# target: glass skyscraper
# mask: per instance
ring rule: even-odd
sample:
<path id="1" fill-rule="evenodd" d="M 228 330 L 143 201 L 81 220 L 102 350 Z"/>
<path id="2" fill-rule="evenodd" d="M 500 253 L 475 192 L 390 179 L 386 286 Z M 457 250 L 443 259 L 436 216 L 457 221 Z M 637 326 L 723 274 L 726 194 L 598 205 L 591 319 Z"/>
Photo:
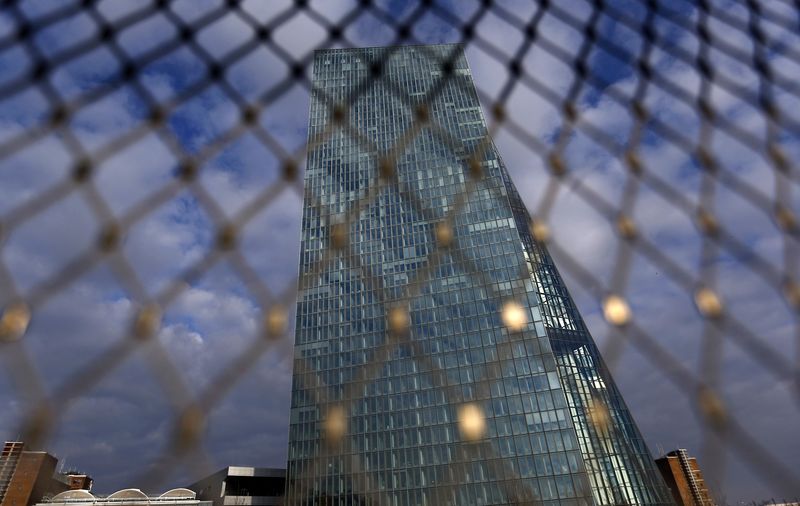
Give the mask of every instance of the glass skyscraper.
<path id="1" fill-rule="evenodd" d="M 546 249 L 530 234 L 528 214 L 487 131 L 469 68 L 460 45 L 321 50 L 315 53 L 309 127 L 309 153 L 306 173 L 287 477 L 287 504 L 485 505 L 492 504 L 672 504 L 645 444 L 561 278 Z"/>

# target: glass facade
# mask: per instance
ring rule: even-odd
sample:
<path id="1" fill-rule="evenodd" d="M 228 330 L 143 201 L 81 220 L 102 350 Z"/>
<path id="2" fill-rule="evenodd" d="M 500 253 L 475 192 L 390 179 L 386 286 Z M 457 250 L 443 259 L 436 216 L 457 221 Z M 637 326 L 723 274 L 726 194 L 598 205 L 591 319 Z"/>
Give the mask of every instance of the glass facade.
<path id="1" fill-rule="evenodd" d="M 671 504 L 647 449 L 546 249 L 531 238 L 525 209 L 487 132 L 469 68 L 459 45 L 322 50 L 315 53 L 303 219 L 287 478 L 287 504 L 384 504 L 388 505 L 501 504 Z M 486 420 L 481 439 L 473 441 L 459 431 L 459 409 L 466 404 L 478 405 Z M 523 323 L 511 330 L 502 313 L 512 300 L 524 313 Z M 592 423 L 603 405 L 608 424 Z"/>

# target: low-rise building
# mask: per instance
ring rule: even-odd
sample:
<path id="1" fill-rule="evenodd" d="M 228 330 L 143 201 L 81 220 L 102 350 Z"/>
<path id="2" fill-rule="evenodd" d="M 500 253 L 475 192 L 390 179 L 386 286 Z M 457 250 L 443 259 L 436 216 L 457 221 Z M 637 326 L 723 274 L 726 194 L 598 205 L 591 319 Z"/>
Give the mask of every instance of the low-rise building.
<path id="1" fill-rule="evenodd" d="M 203 500 L 213 501 L 213 506 L 266 506 L 283 505 L 283 499 L 286 473 L 285 469 L 233 466 L 229 466 L 187 487 L 196 492 L 198 497 Z"/>

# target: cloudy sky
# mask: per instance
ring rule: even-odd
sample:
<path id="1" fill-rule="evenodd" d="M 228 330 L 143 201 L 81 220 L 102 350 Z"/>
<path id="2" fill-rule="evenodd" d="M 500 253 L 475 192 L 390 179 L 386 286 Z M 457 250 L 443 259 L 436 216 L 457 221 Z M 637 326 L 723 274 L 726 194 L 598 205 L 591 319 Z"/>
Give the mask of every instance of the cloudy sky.
<path id="1" fill-rule="evenodd" d="M 139 73 L 136 86 L 127 83 L 75 112 L 66 131 L 42 135 L 22 150 L 0 151 L 0 220 L 9 230 L 0 251 L 19 295 L 36 294 L 73 260 L 94 249 L 107 217 L 125 217 L 174 181 L 180 153 L 199 154 L 240 122 L 239 110 L 225 88 L 214 83 L 181 102 L 156 133 L 146 126 L 148 95 L 163 103 L 190 89 L 207 75 L 203 56 L 219 62 L 253 39 L 253 29 L 215 1 L 171 3 L 171 15 L 151 14 L 116 34 L 113 46 L 101 45 L 49 70 L 46 85 L 26 86 L 9 95 L 8 88 L 34 68 L 34 58 L 55 59 L 101 34 L 87 13 L 70 16 L 32 35 L 29 46 L 4 44 L 0 57 L 0 144 L 42 125 L 51 110 L 49 96 L 71 101 L 120 79 L 119 53 L 135 60 L 157 47 L 171 47 Z M 785 243 L 797 254 L 797 238 L 786 240 L 761 202 L 771 205 L 778 193 L 794 214 L 800 210 L 797 127 L 769 133 L 763 114 L 748 101 L 764 85 L 747 60 L 729 55 L 754 53 L 750 36 L 729 24 L 747 26 L 749 13 L 739 3 L 718 1 L 709 24 L 714 43 L 730 51 L 707 50 L 716 77 L 734 86 L 702 86 L 700 72 L 674 54 L 699 55 L 704 44 L 686 29 L 703 16 L 690 5 L 671 1 L 654 23 L 659 39 L 647 58 L 662 83 L 641 85 L 634 58 L 644 49 L 641 33 L 603 14 L 596 20 L 597 35 L 629 57 L 623 60 L 594 46 L 586 54 L 588 70 L 602 82 L 573 89 L 574 70 L 546 48 L 557 47 L 569 59 L 580 53 L 584 35 L 550 12 L 539 19 L 537 42 L 520 56 L 521 68 L 561 100 L 573 91 L 582 126 L 568 138 L 563 152 L 572 180 L 617 204 L 623 196 L 627 171 L 615 155 L 584 133 L 594 127 L 622 146 L 632 137 L 632 115 L 611 96 L 631 97 L 638 89 L 652 115 L 696 144 L 704 133 L 698 113 L 674 94 L 696 97 L 702 90 L 720 117 L 760 144 L 770 135 L 794 166 L 793 178 L 778 178 L 763 156 L 717 128 L 702 140 L 735 184 L 715 184 L 710 210 L 745 253 L 720 252 L 704 259 L 699 233 L 689 213 L 645 184 L 639 188 L 632 214 L 640 231 L 660 253 L 696 277 L 701 265 L 716 272 L 716 286 L 728 312 L 757 337 L 760 348 L 796 370 L 800 349 L 797 320 L 777 289 L 750 267 L 760 260 L 797 277 L 796 265 L 785 263 Z M 182 290 L 164 313 L 157 346 L 136 350 L 72 397 L 61 390 L 65 380 L 121 350 L 140 299 L 108 261 L 97 261 L 78 277 L 37 303 L 27 332 L 19 343 L 0 345 L 0 438 L 17 439 L 23 418 L 41 394 L 66 401 L 44 447 L 72 466 L 93 474 L 100 493 L 135 485 L 169 447 L 177 397 L 202 393 L 257 339 L 262 315 L 258 303 L 229 262 L 222 261 Z M 239 214 L 270 185 L 281 184 L 281 155 L 246 131 L 203 161 L 198 179 L 201 195 L 182 188 L 150 207 L 127 230 L 119 249 L 150 296 L 160 293 L 178 275 L 214 249 L 216 223 Z M 255 44 L 226 69 L 225 80 L 245 102 L 272 90 L 281 90 L 257 120 L 286 154 L 301 152 L 306 136 L 308 87 L 297 80 L 282 88 L 292 70 L 282 58 L 305 60 L 312 49 L 330 44 L 321 18 L 332 24 L 348 19 L 344 45 L 386 45 L 396 34 L 377 11 L 353 14 L 354 1 L 308 2 L 317 14 L 291 13 L 291 2 L 243 2 L 240 9 L 263 26 L 272 26 L 269 44 Z M 285 466 L 291 369 L 291 341 L 274 343 L 213 407 L 202 440 L 210 460 L 175 468 L 162 486 L 185 484 L 204 470 L 230 465 Z M 688 395 L 673 384 L 653 357 L 626 344 L 612 365 L 617 382 L 654 455 L 682 446 L 700 457 L 713 487 L 732 502 L 800 494 L 800 488 L 782 492 L 758 474 L 743 454 L 730 450 L 715 458 L 708 450 L 709 437 Z M 766 364 L 725 332 L 714 350 L 720 364 L 720 394 L 733 418 L 784 467 L 800 469 L 798 396 L 784 371 Z M 694 374 L 701 369 L 704 325 L 688 293 L 663 269 L 635 253 L 625 291 L 637 322 L 672 358 Z M 301 202 L 299 188 L 287 186 L 249 220 L 240 233 L 238 247 L 261 281 L 276 295 L 292 290 L 296 279 Z M 556 242 L 603 284 L 611 281 L 618 240 L 608 219 L 589 206 L 571 181 L 560 190 L 548 220 Z M 520 29 L 538 14 L 533 4 L 501 1 L 514 22 L 489 11 L 480 18 L 466 52 L 486 113 L 509 79 L 506 63 L 526 42 Z M 638 149 L 644 164 L 694 207 L 700 200 L 703 179 L 694 160 L 653 128 L 643 130 Z M 764 20 L 765 58 L 781 86 L 768 87 L 782 115 L 800 125 L 798 34 Z M 494 138 L 519 190 L 531 211 L 541 204 L 549 177 L 546 163 L 529 144 L 501 126 Z M 535 89 L 517 82 L 505 101 L 509 119 L 548 147 L 564 127 L 560 109 Z M 413 42 L 459 42 L 463 34 L 453 27 L 479 12 L 477 2 L 442 3 L 446 17 L 426 9 L 413 25 Z M 598 300 L 566 268 L 561 271 L 601 349 L 607 349 L 610 333 Z M 111 141 L 141 130 L 124 147 L 104 156 L 93 174 L 94 193 L 68 183 L 80 152 L 96 160 Z M 41 20 L 62 3 L 31 1 L 0 13 L 0 39 L 15 33 L 20 19 Z M 112 24 L 149 10 L 144 3 L 100 2 L 96 15 Z M 176 18 L 194 24 L 220 8 L 220 17 L 195 34 L 196 48 L 177 43 Z M 161 348 L 183 377 L 186 392 L 164 387 L 174 383 L 153 373 Z M 376 2 L 389 19 L 406 21 L 418 6 L 403 2 Z M 637 1 L 608 3 L 637 24 L 645 19 L 645 8 Z M 581 24 L 592 15 L 587 2 L 558 3 Z M 796 17 L 783 2 L 768 3 L 777 20 Z M 9 283 L 0 284 L 0 306 L 15 298 Z"/>

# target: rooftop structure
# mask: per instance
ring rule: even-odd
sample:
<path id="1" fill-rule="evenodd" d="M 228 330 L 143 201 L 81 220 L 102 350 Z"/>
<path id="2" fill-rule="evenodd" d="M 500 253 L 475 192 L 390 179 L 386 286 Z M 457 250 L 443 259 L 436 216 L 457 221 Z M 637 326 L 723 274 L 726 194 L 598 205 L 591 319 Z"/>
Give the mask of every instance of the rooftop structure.
<path id="1" fill-rule="evenodd" d="M 212 502 L 198 500 L 194 491 L 183 488 L 176 488 L 159 495 L 149 495 L 134 487 L 117 491 L 107 496 L 95 495 L 85 490 L 67 490 L 36 506 L 140 506 L 153 505 L 176 506 L 211 506 Z"/>

